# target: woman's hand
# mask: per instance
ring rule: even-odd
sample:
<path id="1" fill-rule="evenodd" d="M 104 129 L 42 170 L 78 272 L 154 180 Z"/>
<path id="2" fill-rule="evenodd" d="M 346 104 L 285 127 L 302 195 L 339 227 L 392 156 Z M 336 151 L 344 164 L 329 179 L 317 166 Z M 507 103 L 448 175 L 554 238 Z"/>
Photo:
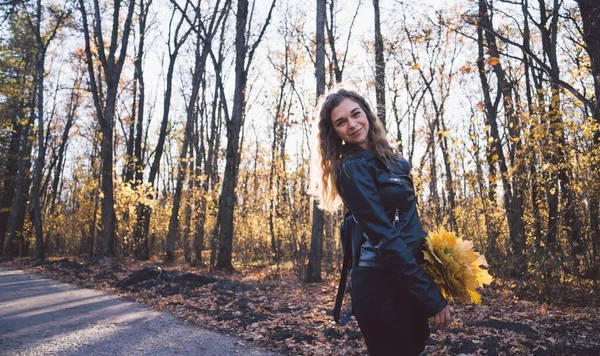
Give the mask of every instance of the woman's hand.
<path id="1" fill-rule="evenodd" d="M 434 316 L 429 318 L 430 325 L 434 328 L 447 328 L 452 320 L 451 314 L 450 316 L 449 306 L 447 305 L 444 309 Z"/>

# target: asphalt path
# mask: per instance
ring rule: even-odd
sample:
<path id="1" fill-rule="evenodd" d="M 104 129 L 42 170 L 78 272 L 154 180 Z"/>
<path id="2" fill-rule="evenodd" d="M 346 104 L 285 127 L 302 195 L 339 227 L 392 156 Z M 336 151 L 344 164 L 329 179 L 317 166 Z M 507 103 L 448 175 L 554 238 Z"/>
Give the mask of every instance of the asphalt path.
<path id="1" fill-rule="evenodd" d="M 180 320 L 168 313 L 156 311 L 137 303 L 121 299 L 96 290 L 83 289 L 18 270 L 10 270 L 0 267 L 0 355 L 179 355 L 199 355 L 206 356 L 237 355 L 276 356 L 272 352 L 248 348 L 239 338 L 205 330 Z"/>

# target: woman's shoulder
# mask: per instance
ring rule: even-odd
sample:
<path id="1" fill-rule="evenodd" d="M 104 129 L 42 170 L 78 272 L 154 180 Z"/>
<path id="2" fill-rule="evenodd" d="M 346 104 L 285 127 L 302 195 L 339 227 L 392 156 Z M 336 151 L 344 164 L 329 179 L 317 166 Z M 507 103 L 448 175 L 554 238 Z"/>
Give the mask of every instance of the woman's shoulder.
<path id="1" fill-rule="evenodd" d="M 396 165 L 404 171 L 402 172 L 408 175 L 410 172 L 410 165 L 408 161 L 404 158 L 400 156 L 396 156 Z"/>
<path id="2" fill-rule="evenodd" d="M 344 156 L 342 157 L 338 166 L 339 173 L 338 176 L 342 177 L 342 172 L 346 177 L 350 177 L 354 174 L 368 170 L 371 165 L 365 157 L 358 156 L 352 155 L 354 156 Z"/>

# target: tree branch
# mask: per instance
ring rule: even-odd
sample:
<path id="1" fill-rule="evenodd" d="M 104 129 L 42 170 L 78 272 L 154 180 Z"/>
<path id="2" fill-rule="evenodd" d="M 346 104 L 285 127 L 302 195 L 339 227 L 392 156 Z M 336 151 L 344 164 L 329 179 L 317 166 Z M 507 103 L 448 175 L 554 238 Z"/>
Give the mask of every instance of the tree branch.
<path id="1" fill-rule="evenodd" d="M 248 59 L 245 70 L 248 72 L 256 49 L 261 41 L 264 34 L 268 25 L 269 25 L 272 13 L 273 10 L 277 0 L 273 0 L 270 7 L 267 17 L 260 33 L 258 37 L 252 46 L 252 47 L 247 57 Z"/>

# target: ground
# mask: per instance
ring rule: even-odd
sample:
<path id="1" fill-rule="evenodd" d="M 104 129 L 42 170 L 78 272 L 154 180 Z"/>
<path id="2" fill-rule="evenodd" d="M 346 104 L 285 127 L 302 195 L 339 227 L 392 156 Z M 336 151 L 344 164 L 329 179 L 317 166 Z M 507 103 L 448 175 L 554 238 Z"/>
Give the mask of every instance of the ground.
<path id="1" fill-rule="evenodd" d="M 128 301 L 96 290 L 81 288 L 18 270 L 10 270 L 0 267 L 0 354 L 6 356 L 87 355 L 101 356 L 106 355 L 145 355 L 162 356 L 185 355 L 221 356 L 235 354 L 253 356 L 277 356 L 278 354 L 240 344 L 242 339 L 212 331 L 208 331 L 180 320 L 166 312 L 156 311 L 134 302 Z"/>
<path id="2" fill-rule="evenodd" d="M 303 284 L 293 277 L 275 273 L 266 269 L 229 274 L 212 272 L 197 268 L 166 266 L 156 262 L 121 261 L 108 259 L 87 261 L 62 259 L 40 263 L 29 260 L 4 261 L 1 265 L 24 270 L 83 287 L 97 289 L 149 305 L 153 308 L 167 311 L 184 320 L 212 330 L 235 334 L 245 339 L 241 343 L 257 344 L 275 351 L 301 355 L 366 355 L 366 349 L 355 320 L 342 327 L 334 324 L 331 315 L 337 287 L 336 277 L 317 284 Z M 434 331 L 426 346 L 426 354 L 432 355 L 600 355 L 600 319 L 598 304 L 592 306 L 593 296 L 581 295 L 582 291 L 564 286 L 556 289 L 564 291 L 563 295 L 543 302 L 532 286 L 521 281 L 502 281 L 498 280 L 482 290 L 483 301 L 481 305 L 452 304 L 452 311 L 455 321 L 448 329 Z"/>

